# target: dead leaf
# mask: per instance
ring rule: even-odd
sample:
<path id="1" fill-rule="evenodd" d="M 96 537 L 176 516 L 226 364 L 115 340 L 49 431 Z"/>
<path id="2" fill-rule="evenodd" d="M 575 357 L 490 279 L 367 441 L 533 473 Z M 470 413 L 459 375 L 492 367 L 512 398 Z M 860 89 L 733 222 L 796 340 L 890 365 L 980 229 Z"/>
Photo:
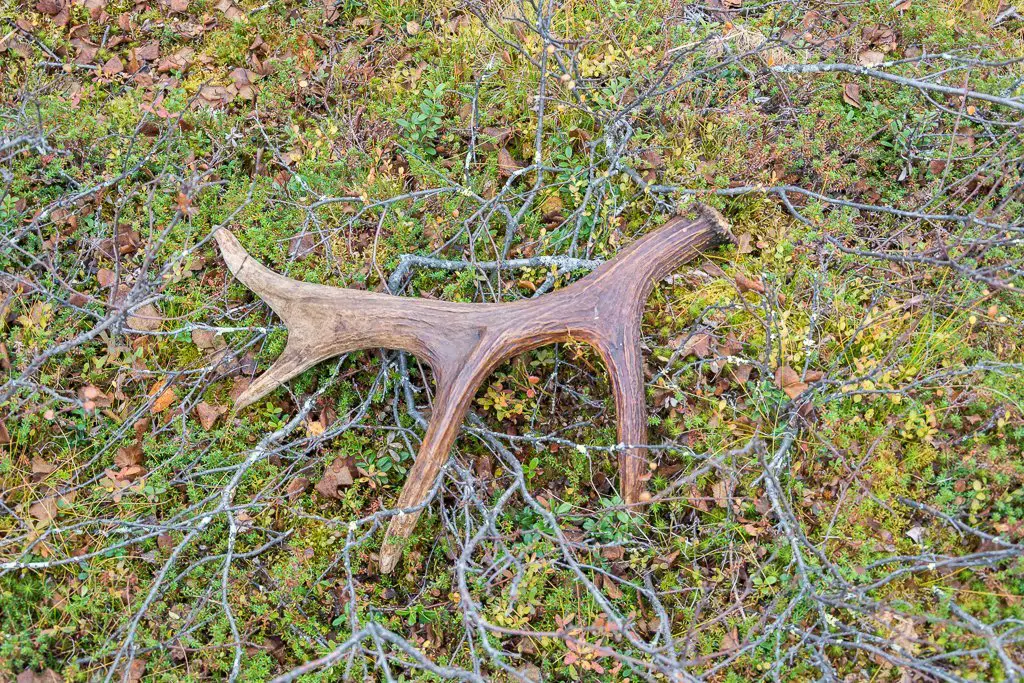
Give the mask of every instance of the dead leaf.
<path id="1" fill-rule="evenodd" d="M 106 288 L 111 286 L 115 281 L 115 275 L 112 270 L 105 268 L 99 268 L 97 272 L 97 279 L 101 287 Z"/>
<path id="2" fill-rule="evenodd" d="M 706 358 L 711 352 L 710 343 L 711 345 L 711 338 L 709 334 L 702 332 L 697 332 L 689 337 L 685 342 L 682 348 L 681 354 L 683 358 L 693 355 L 702 358 Z"/>
<path id="3" fill-rule="evenodd" d="M 96 409 L 107 408 L 111 406 L 113 402 L 112 398 L 96 387 L 91 385 L 82 386 L 78 391 L 79 398 L 82 402 L 83 409 L 87 411 L 91 411 Z"/>
<path id="4" fill-rule="evenodd" d="M 120 58 L 116 54 L 103 65 L 102 70 L 103 74 L 109 77 L 122 73 L 124 70 L 124 65 Z"/>
<path id="5" fill-rule="evenodd" d="M 141 465 L 143 460 L 143 452 L 141 446 L 135 445 L 119 448 L 114 458 L 114 465 L 122 469 Z"/>
<path id="6" fill-rule="evenodd" d="M 625 554 L 624 548 L 621 546 L 607 546 L 601 549 L 601 555 L 602 557 L 611 561 L 617 561 L 622 560 Z"/>
<path id="7" fill-rule="evenodd" d="M 230 103 L 238 92 L 233 88 L 230 89 L 224 86 L 214 85 L 204 85 L 199 89 L 198 96 L 202 103 L 212 108 L 218 108 L 223 107 Z"/>
<path id="8" fill-rule="evenodd" d="M 133 54 L 136 60 L 141 61 L 156 61 L 159 57 L 159 40 L 152 40 L 133 49 Z"/>
<path id="9" fill-rule="evenodd" d="M 220 11 L 230 20 L 235 22 L 244 21 L 247 19 L 246 14 L 231 0 L 219 0 L 215 8 Z"/>
<path id="10" fill-rule="evenodd" d="M 66 26 L 70 20 L 70 3 L 66 0 L 40 0 L 36 6 L 36 10 L 51 17 L 55 25 L 59 27 Z"/>
<path id="11" fill-rule="evenodd" d="M 418 22 L 414 21 L 409 21 L 406 25 L 406 31 L 410 36 L 414 36 L 418 34 L 421 30 L 421 26 Z"/>
<path id="12" fill-rule="evenodd" d="M 624 594 L 618 586 L 616 581 L 611 577 L 603 573 L 603 584 L 605 593 L 612 599 L 621 599 Z"/>
<path id="13" fill-rule="evenodd" d="M 322 0 L 324 9 L 324 18 L 325 24 L 330 25 L 337 21 L 341 15 L 336 5 L 336 0 Z"/>
<path id="14" fill-rule="evenodd" d="M 746 384 L 751 374 L 753 367 L 751 364 L 745 363 L 741 363 L 730 369 L 733 381 L 740 385 Z"/>
<path id="15" fill-rule="evenodd" d="M 128 683 L 139 683 L 143 678 L 146 667 L 146 661 L 136 658 L 129 667 L 127 673 L 127 679 Z"/>
<path id="16" fill-rule="evenodd" d="M 51 669 L 48 668 L 38 673 L 29 668 L 25 668 L 16 678 L 16 683 L 62 683 L 64 678 Z"/>
<path id="17" fill-rule="evenodd" d="M 859 84 L 853 83 L 846 83 L 843 88 L 843 101 L 856 108 L 861 108 L 861 89 Z"/>
<path id="18" fill-rule="evenodd" d="M 177 398 L 173 388 L 164 388 L 166 382 L 161 380 L 150 389 L 149 396 L 157 396 L 150 408 L 150 414 L 159 414 L 168 408 Z"/>
<path id="19" fill-rule="evenodd" d="M 513 131 L 511 127 L 486 127 L 481 130 L 479 138 L 479 149 L 486 152 L 493 151 L 500 148 L 504 148 L 507 143 L 512 137 Z"/>
<path id="20" fill-rule="evenodd" d="M 190 0 L 170 0 L 169 7 L 171 13 L 183 14 L 187 12 L 189 5 Z"/>
<path id="21" fill-rule="evenodd" d="M 218 335 L 216 331 L 196 329 L 191 334 L 193 343 L 201 350 L 205 351 L 212 350 L 219 350 L 226 347 L 226 343 L 222 336 Z"/>
<path id="22" fill-rule="evenodd" d="M 29 513 L 43 524 L 46 524 L 53 520 L 58 514 L 57 499 L 53 496 L 49 496 L 37 502 L 32 504 L 29 509 Z"/>
<path id="23" fill-rule="evenodd" d="M 880 65 L 885 61 L 885 57 L 882 52 L 875 50 L 862 50 L 858 56 L 858 63 L 862 66 L 870 68 Z"/>
<path id="24" fill-rule="evenodd" d="M 11 438 L 9 433 L 3 420 L 0 418 L 0 445 L 3 445 L 11 443 Z"/>
<path id="25" fill-rule="evenodd" d="M 490 454 L 485 453 L 485 454 L 478 456 L 475 462 L 474 469 L 476 476 L 485 481 L 493 478 L 494 474 L 494 462 Z"/>
<path id="26" fill-rule="evenodd" d="M 204 400 L 196 405 L 195 410 L 201 425 L 204 430 L 210 430 L 214 425 L 219 417 L 229 411 L 227 406 L 216 406 L 209 404 Z"/>
<path id="27" fill-rule="evenodd" d="M 252 381 L 250 377 L 240 376 L 234 378 L 231 389 L 228 395 L 232 401 L 236 401 L 248 388 Z"/>
<path id="28" fill-rule="evenodd" d="M 289 242 L 289 256 L 301 260 L 314 253 L 315 249 L 315 243 L 312 235 L 305 232 L 300 235 L 296 235 L 291 238 Z"/>
<path id="29" fill-rule="evenodd" d="M 737 237 L 737 253 L 742 254 L 753 253 L 753 248 L 751 245 L 752 237 L 750 233 L 743 233 Z"/>
<path id="30" fill-rule="evenodd" d="M 336 459 L 326 468 L 322 478 L 315 486 L 315 490 L 325 497 L 333 499 L 340 499 L 339 488 L 351 486 L 354 482 L 351 471 L 347 463 L 345 458 L 340 457 Z"/>
<path id="31" fill-rule="evenodd" d="M 38 455 L 34 455 L 31 462 L 31 471 L 36 481 L 42 480 L 46 476 L 58 469 L 55 465 L 50 464 Z"/>
<path id="32" fill-rule="evenodd" d="M 127 323 L 130 328 L 139 331 L 158 331 L 162 325 L 163 319 L 159 310 L 155 304 L 149 303 L 136 308 L 133 313 L 127 317 Z"/>
<path id="33" fill-rule="evenodd" d="M 304 477 L 297 477 L 289 483 L 286 489 L 286 494 L 290 502 L 293 502 L 299 498 L 309 488 L 310 480 Z"/>
<path id="34" fill-rule="evenodd" d="M 795 399 L 808 389 L 808 385 L 801 381 L 799 373 L 788 366 L 781 366 L 776 370 L 775 377 L 775 385 L 784 391 L 790 399 Z"/>
<path id="35" fill-rule="evenodd" d="M 712 485 L 712 494 L 717 506 L 723 508 L 729 508 L 729 486 L 727 480 L 721 480 Z"/>
<path id="36" fill-rule="evenodd" d="M 525 167 L 513 158 L 506 148 L 500 148 L 498 155 L 498 164 L 499 176 L 506 179 L 510 177 L 516 172 Z"/>
<path id="37" fill-rule="evenodd" d="M 728 652 L 737 649 L 739 646 L 739 638 L 737 629 L 733 626 L 723 637 L 719 649 L 723 652 Z"/>
<path id="38" fill-rule="evenodd" d="M 742 293 L 752 291 L 762 294 L 766 291 L 762 282 L 748 277 L 741 273 L 739 273 L 735 276 L 735 280 L 738 290 Z"/>
<path id="39" fill-rule="evenodd" d="M 257 91 L 253 83 L 259 79 L 259 75 L 254 72 L 244 68 L 239 67 L 232 70 L 229 75 L 237 92 L 237 96 L 244 100 L 251 100 L 255 98 Z"/>
<path id="40" fill-rule="evenodd" d="M 172 54 L 164 58 L 158 62 L 157 67 L 158 73 L 165 73 L 171 71 L 186 71 L 191 64 L 195 56 L 194 49 L 187 47 L 183 47 Z"/>

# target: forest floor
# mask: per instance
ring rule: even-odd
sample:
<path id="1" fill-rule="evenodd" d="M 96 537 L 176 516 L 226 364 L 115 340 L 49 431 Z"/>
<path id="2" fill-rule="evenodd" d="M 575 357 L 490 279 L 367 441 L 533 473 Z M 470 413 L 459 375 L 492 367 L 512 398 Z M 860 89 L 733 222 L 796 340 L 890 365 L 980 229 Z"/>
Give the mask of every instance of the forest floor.
<path id="1" fill-rule="evenodd" d="M 1024 138 L 1024 19 L 1004 0 L 915 0 L 845 3 L 570 0 L 554 4 L 282 0 L 7 0 L 0 16 L 0 680 L 364 679 L 369 680 L 1020 680 L 1024 675 Z M 423 365 L 392 352 L 363 351 L 319 364 L 243 412 L 231 412 L 232 400 L 281 353 L 288 335 L 275 314 L 229 275 L 210 235 L 224 226 L 263 264 L 300 280 L 382 292 L 404 254 L 436 255 L 448 267 L 413 267 L 399 294 L 454 301 L 511 301 L 572 282 L 585 270 L 465 268 L 460 264 L 549 255 L 604 259 L 697 199 L 722 211 L 737 238 L 658 283 L 644 314 L 652 505 L 627 510 L 617 492 L 615 403 L 599 357 L 582 343 L 543 348 L 500 366 L 481 388 L 439 487 L 393 575 L 378 571 L 383 528 L 412 463 L 434 385 Z M 793 72 L 821 63 L 848 64 L 839 71 Z"/>

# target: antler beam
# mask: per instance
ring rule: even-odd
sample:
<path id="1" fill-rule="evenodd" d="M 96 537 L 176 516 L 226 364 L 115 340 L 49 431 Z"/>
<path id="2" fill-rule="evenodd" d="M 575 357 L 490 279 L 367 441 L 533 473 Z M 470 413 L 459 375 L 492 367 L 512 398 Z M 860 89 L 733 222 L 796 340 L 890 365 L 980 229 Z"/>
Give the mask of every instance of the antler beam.
<path id="1" fill-rule="evenodd" d="M 214 233 L 231 274 L 269 304 L 290 331 L 285 349 L 277 361 L 236 400 L 235 409 L 242 409 L 317 363 L 340 354 L 361 349 L 383 348 L 407 351 L 427 361 L 433 371 L 437 389 L 426 434 L 396 505 L 405 512 L 392 517 L 380 554 L 381 572 L 390 573 L 401 559 L 402 541 L 411 534 L 423 504 L 443 465 L 478 387 L 499 364 L 514 356 L 543 345 L 573 339 L 594 345 L 607 366 L 615 399 L 619 442 L 632 446 L 619 452 L 620 487 L 626 506 L 641 503 L 646 462 L 646 414 L 640 342 L 640 322 L 645 301 L 655 283 L 700 252 L 734 239 L 723 217 L 709 207 L 697 205 L 692 218 L 674 216 L 666 224 L 622 250 L 620 254 L 574 284 L 538 298 L 509 303 L 455 303 L 400 297 L 302 282 L 277 274 L 250 257 L 231 232 L 223 228 Z"/>

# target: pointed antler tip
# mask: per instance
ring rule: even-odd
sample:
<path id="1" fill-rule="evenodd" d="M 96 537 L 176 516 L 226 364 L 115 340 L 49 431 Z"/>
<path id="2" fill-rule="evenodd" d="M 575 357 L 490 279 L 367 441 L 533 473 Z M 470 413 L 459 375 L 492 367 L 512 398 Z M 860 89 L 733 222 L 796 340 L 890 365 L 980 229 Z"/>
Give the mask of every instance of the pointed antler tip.
<path id="1" fill-rule="evenodd" d="M 214 238 L 216 239 L 222 255 L 232 275 L 236 275 L 242 264 L 248 255 L 236 237 L 227 228 L 219 228 L 214 233 Z"/>

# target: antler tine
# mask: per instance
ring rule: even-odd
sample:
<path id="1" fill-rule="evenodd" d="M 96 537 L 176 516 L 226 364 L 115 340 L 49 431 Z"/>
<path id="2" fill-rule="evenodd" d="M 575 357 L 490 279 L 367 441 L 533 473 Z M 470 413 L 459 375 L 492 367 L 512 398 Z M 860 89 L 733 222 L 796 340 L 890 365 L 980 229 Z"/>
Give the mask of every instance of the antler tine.
<path id="1" fill-rule="evenodd" d="M 214 233 L 229 272 L 271 307 L 289 330 L 289 337 L 285 349 L 267 371 L 255 380 L 235 401 L 234 410 L 238 411 L 250 405 L 325 358 L 313 353 L 304 335 L 298 333 L 292 320 L 295 307 L 290 293 L 298 283 L 294 280 L 278 274 L 265 267 L 248 253 L 233 234 L 226 229 L 220 228 Z"/>

